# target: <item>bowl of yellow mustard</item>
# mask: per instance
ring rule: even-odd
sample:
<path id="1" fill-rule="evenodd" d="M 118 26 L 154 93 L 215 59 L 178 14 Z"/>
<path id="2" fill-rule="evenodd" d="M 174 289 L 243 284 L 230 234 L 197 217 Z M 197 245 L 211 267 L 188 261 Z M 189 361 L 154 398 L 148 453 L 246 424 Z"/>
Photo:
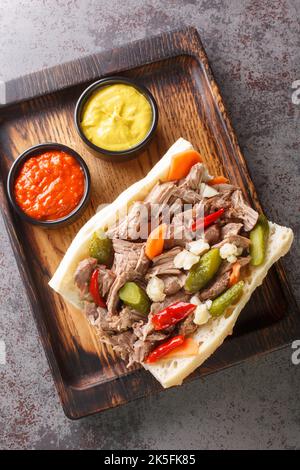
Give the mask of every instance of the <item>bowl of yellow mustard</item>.
<path id="1" fill-rule="evenodd" d="M 158 123 L 158 110 L 156 102 L 152 94 L 147 88 L 131 79 L 123 77 L 109 77 L 100 80 L 89 86 L 80 96 L 75 109 L 75 123 L 78 134 L 91 152 L 95 155 L 106 160 L 121 161 L 137 156 L 148 145 L 154 134 Z"/>

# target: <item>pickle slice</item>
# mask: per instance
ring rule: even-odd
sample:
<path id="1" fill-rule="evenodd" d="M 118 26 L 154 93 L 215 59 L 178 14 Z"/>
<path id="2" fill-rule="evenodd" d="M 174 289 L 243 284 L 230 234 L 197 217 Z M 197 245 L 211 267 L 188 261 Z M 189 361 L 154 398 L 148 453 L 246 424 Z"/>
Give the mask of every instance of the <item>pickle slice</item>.
<path id="1" fill-rule="evenodd" d="M 213 317 L 218 317 L 222 315 L 228 307 L 238 301 L 243 292 L 244 285 L 244 281 L 240 281 L 227 290 L 217 298 L 213 300 L 212 304 L 209 310 L 210 315 Z"/>
<path id="2" fill-rule="evenodd" d="M 147 315 L 150 310 L 150 305 L 151 303 L 149 298 L 146 293 L 139 285 L 134 282 L 126 282 L 123 287 L 119 291 L 119 297 L 125 304 L 143 314 Z"/>
<path id="3" fill-rule="evenodd" d="M 185 289 L 191 293 L 195 293 L 207 285 L 208 283 L 214 276 L 218 270 L 221 264 L 222 260 L 220 256 L 219 249 L 213 248 L 202 256 L 199 261 L 199 262 L 192 266 L 187 277 L 185 284 Z"/>
<path id="4" fill-rule="evenodd" d="M 251 243 L 250 248 L 251 263 L 253 266 L 257 266 L 262 265 L 265 259 L 266 250 L 269 233 L 269 225 L 267 220 L 264 215 L 260 215 L 257 223 L 253 230 L 250 233 L 250 239 Z"/>
<path id="5" fill-rule="evenodd" d="M 104 231 L 99 231 L 93 234 L 89 244 L 89 255 L 97 260 L 99 264 L 110 265 L 112 261 L 112 243 L 111 239 L 107 237 Z"/>

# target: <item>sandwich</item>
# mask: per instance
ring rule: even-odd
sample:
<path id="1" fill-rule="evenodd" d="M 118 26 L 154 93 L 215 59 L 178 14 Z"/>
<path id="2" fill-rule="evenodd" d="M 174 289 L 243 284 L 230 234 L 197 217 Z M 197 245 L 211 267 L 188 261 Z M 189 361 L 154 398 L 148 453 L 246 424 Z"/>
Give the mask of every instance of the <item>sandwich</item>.
<path id="1" fill-rule="evenodd" d="M 221 175 L 210 175 L 199 154 L 188 141 L 179 138 L 145 177 L 124 191 L 113 203 L 96 213 L 78 232 L 49 283 L 52 288 L 83 313 L 94 328 L 100 341 L 115 351 L 130 367 L 137 362 L 151 373 L 165 388 L 178 385 L 213 353 L 231 333 L 240 313 L 256 288 L 261 285 L 271 266 L 290 249 L 293 239 L 292 230 L 269 221 L 248 204 L 240 188 Z"/>

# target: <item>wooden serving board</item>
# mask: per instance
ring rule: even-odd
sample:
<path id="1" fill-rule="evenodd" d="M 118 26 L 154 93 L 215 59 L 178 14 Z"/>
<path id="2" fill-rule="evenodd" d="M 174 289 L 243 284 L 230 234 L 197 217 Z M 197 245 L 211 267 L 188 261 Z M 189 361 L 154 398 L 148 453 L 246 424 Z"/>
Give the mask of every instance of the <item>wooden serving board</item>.
<path id="1" fill-rule="evenodd" d="M 108 349 L 100 345 L 83 314 L 73 309 L 48 287 L 48 283 L 73 238 L 80 228 L 95 212 L 99 204 L 112 202 L 120 192 L 145 175 L 175 140 L 181 136 L 191 141 L 202 155 L 212 174 L 224 174 L 243 188 L 245 196 L 256 209 L 262 210 L 229 119 L 198 34 L 194 27 L 139 41 L 118 49 L 94 55 L 20 78 L 6 83 L 0 114 L 1 189 L 0 196 L 1 207 L 21 274 L 25 284 L 42 341 L 66 415 L 71 418 L 77 418 L 113 407 L 160 390 L 161 386 L 147 371 L 138 368 L 126 369 L 126 365 Z M 8 172 L 15 158 L 28 147 L 44 141 L 57 141 L 72 147 L 81 154 L 90 168 L 92 179 L 92 197 L 89 207 L 79 221 L 68 227 L 49 231 L 22 222 L 9 206 L 5 187 Z M 94 157 L 84 148 L 75 130 L 73 115 L 76 100 L 87 85 L 96 79 L 110 74 L 122 74 L 135 78 L 151 90 L 158 103 L 160 115 L 157 134 L 148 150 L 138 159 L 120 164 L 105 162 Z M 281 347 L 300 335 L 300 315 L 281 265 L 277 264 L 270 271 L 262 287 L 257 290 L 241 315 L 233 334 L 213 356 L 187 380 L 196 378 L 232 365 L 252 356 Z"/>

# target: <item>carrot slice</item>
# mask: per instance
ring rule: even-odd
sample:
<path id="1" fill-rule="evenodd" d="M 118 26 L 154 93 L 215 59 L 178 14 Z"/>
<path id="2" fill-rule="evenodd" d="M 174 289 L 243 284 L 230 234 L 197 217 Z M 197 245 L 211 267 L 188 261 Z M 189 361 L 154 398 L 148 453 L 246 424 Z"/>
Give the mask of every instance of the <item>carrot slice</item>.
<path id="1" fill-rule="evenodd" d="M 229 285 L 230 287 L 237 283 L 238 282 L 240 277 L 240 273 L 241 265 L 237 262 L 235 263 L 234 263 L 232 267 L 232 271 L 229 280 Z"/>
<path id="2" fill-rule="evenodd" d="M 197 163 L 201 163 L 202 159 L 199 153 L 194 150 L 189 150 L 177 154 L 173 156 L 167 179 L 167 181 L 177 180 L 186 177 L 189 172 L 192 166 Z"/>
<path id="3" fill-rule="evenodd" d="M 185 357 L 189 357 L 194 356 L 198 354 L 199 346 L 199 345 L 194 339 L 190 338 L 185 338 L 183 344 L 177 347 L 172 350 L 167 354 L 163 356 L 162 360 L 176 358 Z"/>
<path id="4" fill-rule="evenodd" d="M 225 177 L 221 175 L 213 178 L 209 181 L 206 183 L 211 186 L 213 185 L 220 184 L 225 184 L 229 183 L 229 180 Z"/>
<path id="5" fill-rule="evenodd" d="M 167 224 L 162 224 L 158 226 L 150 233 L 150 234 L 147 240 L 145 249 L 145 253 L 148 258 L 152 260 L 154 257 L 159 255 L 162 253 L 164 245 L 164 240 L 167 228 Z"/>

